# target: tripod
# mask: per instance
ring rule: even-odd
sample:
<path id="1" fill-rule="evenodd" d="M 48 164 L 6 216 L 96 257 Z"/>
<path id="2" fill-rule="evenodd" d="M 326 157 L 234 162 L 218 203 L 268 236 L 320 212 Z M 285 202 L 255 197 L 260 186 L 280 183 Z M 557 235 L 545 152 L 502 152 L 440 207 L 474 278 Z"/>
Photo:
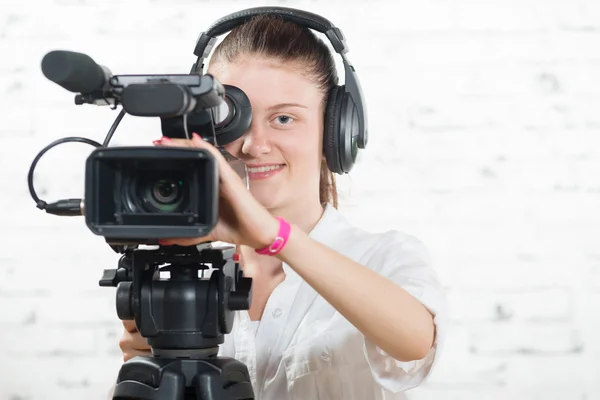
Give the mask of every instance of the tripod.
<path id="1" fill-rule="evenodd" d="M 134 357 L 123 364 L 119 372 L 112 400 L 138 399 L 149 400 L 230 400 L 255 399 L 247 367 L 241 362 L 229 357 L 218 357 L 218 346 L 224 342 L 224 335 L 231 332 L 235 310 L 248 310 L 250 305 L 252 279 L 244 277 L 239 265 L 232 260 L 235 248 L 231 246 L 213 247 L 194 247 L 167 246 L 154 250 L 112 248 L 125 255 L 120 259 L 118 269 L 105 270 L 99 286 L 117 286 L 116 303 L 118 317 L 122 320 L 134 320 L 141 335 L 146 338 L 152 349 L 152 357 Z M 209 279 L 201 279 L 209 269 L 208 263 L 213 267 Z M 160 275 L 171 274 L 168 278 Z"/>

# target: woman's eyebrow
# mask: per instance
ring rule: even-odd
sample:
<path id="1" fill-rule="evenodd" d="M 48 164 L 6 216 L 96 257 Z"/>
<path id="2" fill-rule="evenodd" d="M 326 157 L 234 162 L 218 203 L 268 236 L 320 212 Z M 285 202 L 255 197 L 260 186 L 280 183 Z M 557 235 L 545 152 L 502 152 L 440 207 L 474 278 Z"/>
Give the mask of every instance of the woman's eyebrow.
<path id="1" fill-rule="evenodd" d="M 267 111 L 270 112 L 278 110 L 284 108 L 295 107 L 307 109 L 308 107 L 304 105 L 297 103 L 279 103 L 281 104 L 274 105 L 267 108 Z"/>

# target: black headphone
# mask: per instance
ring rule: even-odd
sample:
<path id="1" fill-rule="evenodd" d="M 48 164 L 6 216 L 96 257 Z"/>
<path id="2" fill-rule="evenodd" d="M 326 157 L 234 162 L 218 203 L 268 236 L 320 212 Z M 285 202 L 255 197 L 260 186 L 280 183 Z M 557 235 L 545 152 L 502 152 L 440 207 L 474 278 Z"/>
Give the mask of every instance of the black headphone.
<path id="1" fill-rule="evenodd" d="M 336 52 L 342 56 L 345 73 L 344 85 L 334 87 L 329 93 L 326 105 L 323 148 L 328 167 L 331 171 L 341 175 L 350 172 L 356 161 L 358 150 L 366 147 L 368 139 L 367 122 L 367 115 L 361 87 L 356 72 L 344 54 L 349 51 L 343 33 L 328 20 L 318 15 L 302 10 L 283 7 L 254 7 L 226 15 L 211 25 L 206 32 L 202 32 L 197 41 L 194 53 L 198 58 L 192 67 L 191 74 L 204 71 L 204 61 L 209 55 L 216 42 L 217 37 L 248 21 L 255 16 L 273 14 L 280 16 L 287 21 L 291 21 L 326 35 Z"/>

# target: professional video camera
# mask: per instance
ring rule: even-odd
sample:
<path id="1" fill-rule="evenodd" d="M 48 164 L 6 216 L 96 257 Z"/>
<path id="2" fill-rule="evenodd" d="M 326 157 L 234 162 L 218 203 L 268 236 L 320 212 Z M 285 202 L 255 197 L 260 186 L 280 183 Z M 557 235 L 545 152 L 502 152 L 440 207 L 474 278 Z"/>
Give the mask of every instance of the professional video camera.
<path id="1" fill-rule="evenodd" d="M 116 287 L 116 311 L 121 320 L 135 320 L 138 330 L 152 348 L 152 357 L 136 357 L 124 363 L 118 375 L 112 399 L 254 399 L 247 366 L 235 359 L 218 356 L 218 347 L 232 328 L 235 310 L 246 310 L 250 308 L 252 280 L 244 276 L 238 263 L 234 261 L 235 247 L 208 242 L 188 247 L 159 245 L 157 240 L 165 238 L 206 236 L 214 227 L 218 219 L 219 184 L 217 162 L 210 153 L 202 149 L 152 146 L 107 147 L 124 114 L 146 117 L 160 117 L 163 135 L 172 138 L 190 138 L 190 132 L 197 132 L 205 140 L 218 147 L 233 168 L 247 181 L 245 165 L 225 151 L 222 146 L 240 137 L 248 129 L 251 119 L 250 101 L 239 88 L 222 84 L 209 74 L 137 75 L 112 75 L 108 68 L 97 65 L 88 55 L 67 51 L 52 51 L 43 57 L 42 70 L 47 78 L 75 94 L 75 104 L 107 105 L 122 108 L 102 144 L 86 138 L 72 137 L 57 140 L 42 150 L 32 162 L 28 178 L 30 192 L 39 209 L 61 216 L 84 215 L 88 228 L 95 234 L 102 236 L 114 251 L 122 255 L 116 269 L 105 270 L 99 285 Z M 67 199 L 48 204 L 37 196 L 33 184 L 34 169 L 40 158 L 51 148 L 59 144 L 72 141 L 90 144 L 97 147 L 86 160 L 84 199 Z"/>

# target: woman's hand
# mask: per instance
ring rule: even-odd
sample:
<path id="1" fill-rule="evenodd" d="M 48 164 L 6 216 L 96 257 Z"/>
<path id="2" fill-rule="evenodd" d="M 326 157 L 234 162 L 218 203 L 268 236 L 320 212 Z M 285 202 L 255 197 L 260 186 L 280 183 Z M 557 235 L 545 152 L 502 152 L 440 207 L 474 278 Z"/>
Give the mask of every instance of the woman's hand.
<path id="1" fill-rule="evenodd" d="M 134 320 L 123 320 L 124 332 L 121 338 L 119 344 L 123 354 L 123 359 L 125 362 L 134 357 L 139 356 L 152 356 L 151 347 L 147 344 L 146 340 L 138 331 Z"/>
<path id="2" fill-rule="evenodd" d="M 164 138 L 153 143 L 158 146 L 171 146 L 200 148 L 208 151 L 216 158 L 219 177 L 219 216 L 217 224 L 208 236 L 195 238 L 186 238 L 166 239 L 158 241 L 164 245 L 173 245 L 188 246 L 208 241 L 221 241 L 238 245 L 246 245 L 255 249 L 261 248 L 270 245 L 277 235 L 279 228 L 279 223 L 251 194 L 246 188 L 242 179 L 231 167 L 221 153 L 212 145 L 206 142 L 194 132 L 192 140 Z"/>

